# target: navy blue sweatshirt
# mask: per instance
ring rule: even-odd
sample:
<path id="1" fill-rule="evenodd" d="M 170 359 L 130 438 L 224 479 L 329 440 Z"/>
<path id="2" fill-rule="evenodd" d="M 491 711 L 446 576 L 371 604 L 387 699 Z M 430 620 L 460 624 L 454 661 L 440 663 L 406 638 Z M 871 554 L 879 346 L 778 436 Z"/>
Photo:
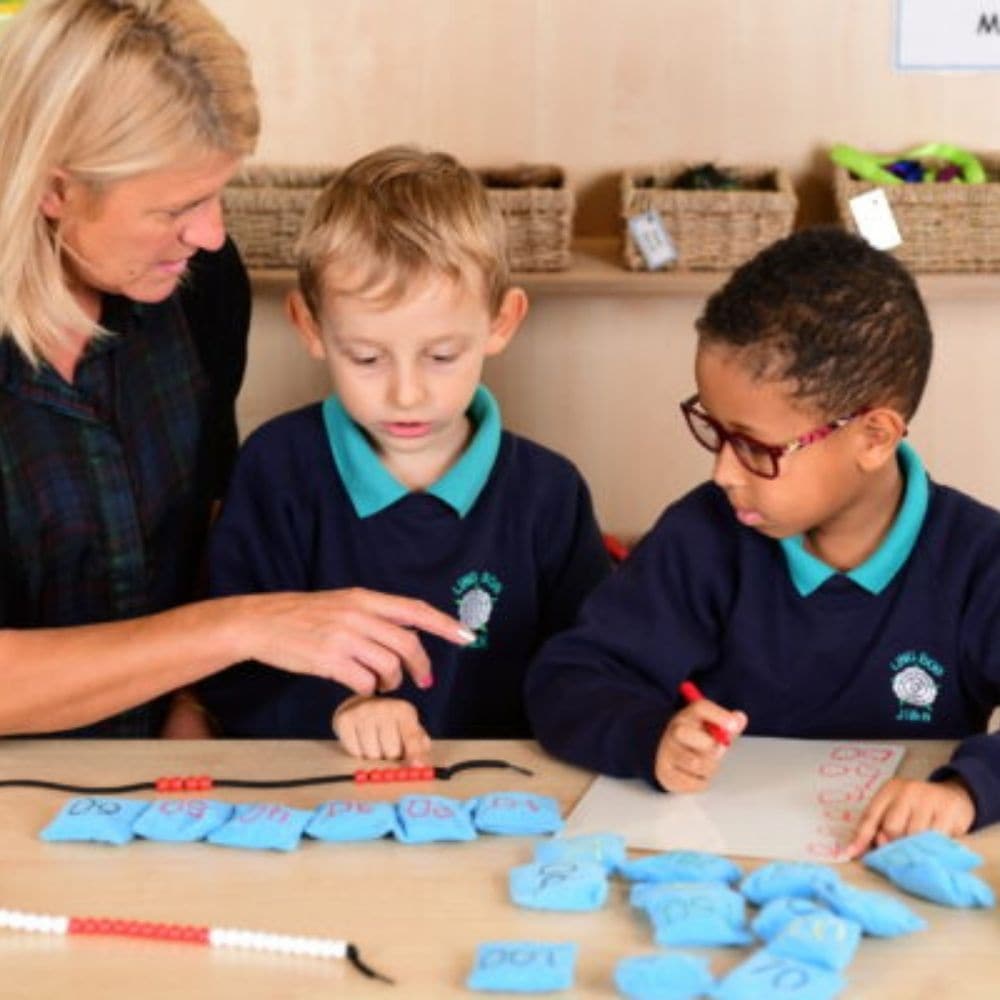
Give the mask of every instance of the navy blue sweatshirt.
<path id="1" fill-rule="evenodd" d="M 392 478 L 335 398 L 274 419 L 252 435 L 242 449 L 227 498 L 210 543 L 210 586 L 214 596 L 273 591 L 360 587 L 422 599 L 461 620 L 478 635 L 475 643 L 463 649 L 427 634 L 420 636 L 433 665 L 434 687 L 421 691 L 409 680 L 390 696 L 406 698 L 418 708 L 422 724 L 433 738 L 508 738 L 529 736 L 522 691 L 528 661 L 548 636 L 572 623 L 584 596 L 610 571 L 585 482 L 566 458 L 500 429 L 499 411 L 490 393 L 480 387 L 469 411 L 477 430 L 464 454 L 445 476 L 425 492 L 412 493 Z M 260 664 L 243 664 L 199 684 L 202 699 L 229 736 L 277 738 L 330 738 L 332 711 L 351 692 L 335 682 L 286 673 Z"/>
<path id="2" fill-rule="evenodd" d="M 530 668 L 526 689 L 529 714 L 537 739 L 552 753 L 584 767 L 620 777 L 642 777 L 654 783 L 655 752 L 668 719 L 682 706 L 677 686 L 691 677 L 710 700 L 749 715 L 748 734 L 797 738 L 961 740 L 949 765 L 933 773 L 932 781 L 959 774 L 977 803 L 977 827 L 1000 820 L 1000 736 L 984 734 L 990 712 L 1000 701 L 1000 513 L 952 489 L 930 483 L 914 451 L 904 444 L 899 455 L 906 481 L 904 500 L 888 535 L 872 558 L 848 574 L 838 573 L 804 550 L 800 538 L 774 541 L 737 522 L 723 491 L 707 483 L 669 507 L 632 555 L 585 603 L 574 627 L 546 643 Z"/>

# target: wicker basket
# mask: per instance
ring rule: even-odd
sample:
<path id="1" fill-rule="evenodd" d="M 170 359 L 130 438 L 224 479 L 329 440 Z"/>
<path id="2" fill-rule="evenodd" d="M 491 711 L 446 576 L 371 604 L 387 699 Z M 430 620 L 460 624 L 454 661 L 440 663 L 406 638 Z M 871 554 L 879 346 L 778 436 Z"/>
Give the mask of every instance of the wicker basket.
<path id="1" fill-rule="evenodd" d="M 294 248 L 305 213 L 323 187 L 336 172 L 335 168 L 256 165 L 242 168 L 223 191 L 223 206 L 227 229 L 239 248 L 244 261 L 249 268 L 260 269 L 291 268 L 295 266 Z"/>
<path id="2" fill-rule="evenodd" d="M 336 168 L 259 165 L 243 168 L 222 192 L 227 229 L 239 247 L 247 266 L 256 269 L 278 269 L 295 267 L 294 248 L 304 214 L 324 185 L 337 173 Z M 549 271 L 567 268 L 571 260 L 570 247 L 575 199 L 572 191 L 566 187 L 563 171 L 556 166 L 522 166 L 479 170 L 491 199 L 499 208 L 506 224 L 510 266 L 517 271 Z"/>
<path id="3" fill-rule="evenodd" d="M 971 272 L 1000 270 L 1000 154 L 976 154 L 988 176 L 985 184 L 944 183 L 909 183 L 882 186 L 892 211 L 903 242 L 891 252 L 913 271 Z M 879 185 L 853 178 L 844 167 L 835 166 L 834 189 L 838 215 L 842 223 L 853 232 L 858 230 L 849 205 L 850 199 Z"/>
<path id="4" fill-rule="evenodd" d="M 485 168 L 478 171 L 487 188 L 490 198 L 499 209 L 506 224 L 508 253 L 511 268 L 516 271 L 555 271 L 567 268 L 571 262 L 570 248 L 575 202 L 574 192 L 567 187 L 563 170 L 555 165 L 522 165 L 509 168 Z"/>
<path id="5" fill-rule="evenodd" d="M 747 166 L 723 168 L 741 182 L 741 190 L 689 190 L 672 187 L 691 163 L 628 170 L 622 175 L 621 200 L 623 221 L 649 210 L 658 211 L 677 252 L 677 259 L 671 266 L 678 269 L 703 270 L 727 270 L 738 266 L 763 247 L 791 232 L 797 206 L 796 198 L 788 175 L 777 167 Z M 645 269 L 645 263 L 625 224 L 623 250 L 625 265 L 634 270 Z"/>

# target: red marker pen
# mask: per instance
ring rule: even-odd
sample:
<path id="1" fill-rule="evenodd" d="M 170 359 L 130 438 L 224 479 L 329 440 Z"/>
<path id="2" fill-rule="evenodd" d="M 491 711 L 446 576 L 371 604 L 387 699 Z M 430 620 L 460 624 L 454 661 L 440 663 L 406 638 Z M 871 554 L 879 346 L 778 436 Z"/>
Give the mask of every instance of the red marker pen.
<path id="1" fill-rule="evenodd" d="M 720 725 L 710 722 L 704 722 L 705 728 L 720 745 L 731 746 L 731 734 Z M 698 700 L 702 700 L 704 696 L 699 689 L 691 680 L 681 682 L 679 689 L 681 695 L 689 704 Z"/>

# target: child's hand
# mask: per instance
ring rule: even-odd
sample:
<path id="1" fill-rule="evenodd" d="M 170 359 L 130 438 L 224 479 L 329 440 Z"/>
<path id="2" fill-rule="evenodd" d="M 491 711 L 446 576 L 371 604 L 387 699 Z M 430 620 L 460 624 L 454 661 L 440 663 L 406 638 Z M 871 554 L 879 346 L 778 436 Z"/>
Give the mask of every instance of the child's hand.
<path id="1" fill-rule="evenodd" d="M 208 715 L 198 699 L 191 691 L 184 689 L 174 693 L 159 736 L 165 739 L 210 739 L 215 737 Z"/>
<path id="2" fill-rule="evenodd" d="M 412 766 L 428 766 L 431 740 L 421 724 L 415 707 L 405 700 L 387 697 L 358 695 L 342 702 L 333 715 L 332 723 L 333 731 L 351 756 L 369 759 L 404 759 Z"/>
<path id="3" fill-rule="evenodd" d="M 672 792 L 694 792 L 703 790 L 707 786 L 727 748 L 718 742 L 706 729 L 705 723 L 714 723 L 735 736 L 746 728 L 748 719 L 743 712 L 731 712 L 706 699 L 700 699 L 677 712 L 668 724 L 658 746 L 655 763 L 655 777 L 664 790 Z"/>
<path id="4" fill-rule="evenodd" d="M 847 858 L 855 858 L 873 846 L 877 847 L 901 837 L 933 829 L 950 836 L 959 836 L 968 832 L 974 822 L 976 813 L 974 801 L 964 783 L 956 779 L 934 782 L 892 778 L 879 789 L 862 817 L 853 840 L 845 852 Z"/>

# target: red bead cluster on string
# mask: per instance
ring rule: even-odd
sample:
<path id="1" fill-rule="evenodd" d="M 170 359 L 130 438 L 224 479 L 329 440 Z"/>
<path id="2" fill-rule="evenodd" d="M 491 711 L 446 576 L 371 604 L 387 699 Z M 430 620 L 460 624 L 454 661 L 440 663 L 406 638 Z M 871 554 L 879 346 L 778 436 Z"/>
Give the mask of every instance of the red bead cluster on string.
<path id="1" fill-rule="evenodd" d="M 436 770 L 432 765 L 423 767 L 384 768 L 365 770 L 358 770 L 354 772 L 354 783 L 369 783 L 435 780 Z"/>
<path id="2" fill-rule="evenodd" d="M 203 791 L 213 789 L 213 779 L 207 775 L 200 775 L 196 776 L 165 776 L 157 778 L 155 782 L 155 791 L 160 792 Z"/>
<path id="3" fill-rule="evenodd" d="M 132 920 L 86 917 L 70 917 L 67 930 L 68 934 L 87 935 L 107 935 L 173 941 L 185 943 L 209 945 L 210 927 L 202 926 Z"/>

